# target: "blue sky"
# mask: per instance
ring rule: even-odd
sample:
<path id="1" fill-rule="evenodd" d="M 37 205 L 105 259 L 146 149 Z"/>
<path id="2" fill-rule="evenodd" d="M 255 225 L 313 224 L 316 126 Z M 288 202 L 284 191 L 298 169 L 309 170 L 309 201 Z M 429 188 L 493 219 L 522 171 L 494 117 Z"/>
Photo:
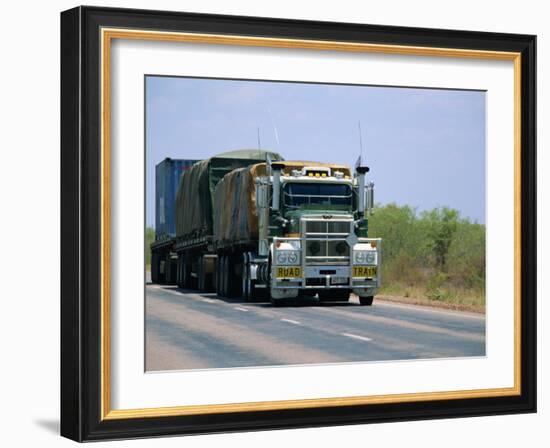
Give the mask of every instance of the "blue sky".
<path id="1" fill-rule="evenodd" d="M 367 177 L 375 182 L 375 201 L 382 204 L 394 202 L 400 205 L 410 205 L 420 211 L 446 205 L 459 210 L 462 216 L 481 223 L 485 223 L 485 92 L 387 87 L 159 77 L 147 76 L 146 81 L 146 225 L 154 227 L 154 166 L 165 158 L 203 159 L 224 151 L 245 148 L 258 148 L 257 128 L 260 128 L 261 147 L 278 151 L 288 160 L 295 159 L 354 164 L 360 153 L 358 122 L 362 124 L 363 161 L 372 169 Z"/>

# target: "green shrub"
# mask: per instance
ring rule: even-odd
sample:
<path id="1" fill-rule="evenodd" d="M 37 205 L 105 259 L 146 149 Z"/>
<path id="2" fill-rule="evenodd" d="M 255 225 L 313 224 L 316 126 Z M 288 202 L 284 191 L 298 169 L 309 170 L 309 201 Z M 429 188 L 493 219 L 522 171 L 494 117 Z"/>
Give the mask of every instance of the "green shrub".
<path id="1" fill-rule="evenodd" d="M 374 215 L 369 218 L 369 236 L 383 238 L 382 249 L 382 292 L 388 294 L 400 294 L 406 296 L 421 295 L 431 300 L 459 303 L 475 303 L 484 304 L 485 282 L 485 226 L 460 217 L 459 212 L 448 208 L 438 208 L 418 214 L 415 209 L 409 206 L 399 206 L 395 204 L 376 207 Z"/>

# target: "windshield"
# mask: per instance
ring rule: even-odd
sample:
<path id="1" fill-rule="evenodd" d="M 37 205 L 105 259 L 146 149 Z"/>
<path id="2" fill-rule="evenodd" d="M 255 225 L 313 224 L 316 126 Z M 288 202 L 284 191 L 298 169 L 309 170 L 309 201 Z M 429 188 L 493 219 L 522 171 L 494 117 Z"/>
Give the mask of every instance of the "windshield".
<path id="1" fill-rule="evenodd" d="M 351 187 L 346 184 L 341 184 L 320 182 L 318 183 L 286 183 L 283 188 L 284 200 L 285 205 L 290 208 L 298 208 L 302 206 L 313 205 L 334 205 L 338 206 L 351 207 L 352 199 Z"/>

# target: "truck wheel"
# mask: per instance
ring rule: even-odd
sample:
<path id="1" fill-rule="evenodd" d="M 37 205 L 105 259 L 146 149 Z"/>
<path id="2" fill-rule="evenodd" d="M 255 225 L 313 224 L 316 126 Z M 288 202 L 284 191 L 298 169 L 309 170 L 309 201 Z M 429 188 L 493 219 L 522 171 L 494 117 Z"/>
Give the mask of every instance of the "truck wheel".
<path id="1" fill-rule="evenodd" d="M 222 296 L 221 289 L 221 280 L 222 276 L 221 267 L 221 262 L 222 258 L 219 254 L 216 260 L 215 273 L 215 289 L 218 296 Z"/>
<path id="2" fill-rule="evenodd" d="M 182 278 L 182 263 L 181 256 L 178 256 L 178 257 L 176 265 L 176 285 L 180 288 L 182 288 L 183 283 Z"/>
<path id="3" fill-rule="evenodd" d="M 158 284 L 163 284 L 165 283 L 166 271 L 166 267 L 165 260 L 162 255 L 164 254 L 160 253 L 157 256 L 157 280 Z"/>
<path id="4" fill-rule="evenodd" d="M 227 265 L 228 257 L 224 255 L 223 257 L 222 255 L 221 270 L 221 295 L 225 297 L 227 296 L 228 286 L 228 272 Z"/>
<path id="5" fill-rule="evenodd" d="M 151 269 L 150 267 L 151 273 L 151 282 L 154 283 L 158 283 L 158 278 L 157 255 L 154 251 L 151 256 Z"/>
<path id="6" fill-rule="evenodd" d="M 170 253 L 171 252 L 168 252 L 166 258 L 166 283 L 171 285 L 176 283 L 176 268 L 177 268 L 176 264 L 172 259 Z"/>
<path id="7" fill-rule="evenodd" d="M 190 280 L 191 274 L 189 271 L 189 265 L 190 264 L 185 261 L 185 255 L 181 255 L 181 263 L 180 270 L 181 268 L 180 276 L 181 288 L 189 288 L 190 286 Z"/>
<path id="8" fill-rule="evenodd" d="M 188 264 L 184 261 L 185 259 L 185 255 L 181 255 L 178 260 L 178 267 L 179 281 L 178 286 L 181 288 L 189 288 L 189 279 Z"/>
<path id="9" fill-rule="evenodd" d="M 202 256 L 200 256 L 199 259 L 198 265 L 197 280 L 198 290 L 202 292 L 205 291 L 205 281 L 204 264 L 204 260 Z"/>
<path id="10" fill-rule="evenodd" d="M 235 273 L 235 266 L 239 261 L 234 255 L 230 255 L 226 257 L 227 285 L 227 297 L 237 297 L 242 294 L 240 277 Z"/>
<path id="11" fill-rule="evenodd" d="M 170 258 L 169 253 L 166 253 L 164 257 L 164 283 L 166 284 L 170 284 L 170 275 L 171 269 Z"/>
<path id="12" fill-rule="evenodd" d="M 372 296 L 361 297 L 360 295 L 359 299 L 361 307 L 362 306 L 371 306 L 373 302 L 374 297 Z"/>
<path id="13" fill-rule="evenodd" d="M 242 296 L 247 302 L 251 301 L 251 286 L 249 266 L 248 259 L 248 254 L 244 252 L 242 259 L 243 264 L 241 276 L 241 280 Z"/>

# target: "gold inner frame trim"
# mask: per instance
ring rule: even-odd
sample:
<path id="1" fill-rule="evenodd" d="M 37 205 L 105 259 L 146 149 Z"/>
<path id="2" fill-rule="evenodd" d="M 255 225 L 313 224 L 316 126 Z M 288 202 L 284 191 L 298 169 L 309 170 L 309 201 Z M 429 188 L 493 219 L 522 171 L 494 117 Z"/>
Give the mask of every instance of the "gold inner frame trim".
<path id="1" fill-rule="evenodd" d="M 295 409 L 389 403 L 510 396 L 521 394 L 521 239 L 521 53 L 462 49 L 312 40 L 271 38 L 192 33 L 164 32 L 129 29 L 101 28 L 101 230 L 101 351 L 101 420 L 193 415 L 236 412 Z M 514 387 L 496 388 L 485 389 L 343 397 L 201 405 L 196 405 L 115 410 L 110 408 L 111 395 L 110 384 L 111 373 L 110 362 L 110 178 L 110 49 L 112 39 L 121 39 L 264 47 L 404 55 L 499 60 L 513 61 L 514 66 L 514 276 Z"/>

